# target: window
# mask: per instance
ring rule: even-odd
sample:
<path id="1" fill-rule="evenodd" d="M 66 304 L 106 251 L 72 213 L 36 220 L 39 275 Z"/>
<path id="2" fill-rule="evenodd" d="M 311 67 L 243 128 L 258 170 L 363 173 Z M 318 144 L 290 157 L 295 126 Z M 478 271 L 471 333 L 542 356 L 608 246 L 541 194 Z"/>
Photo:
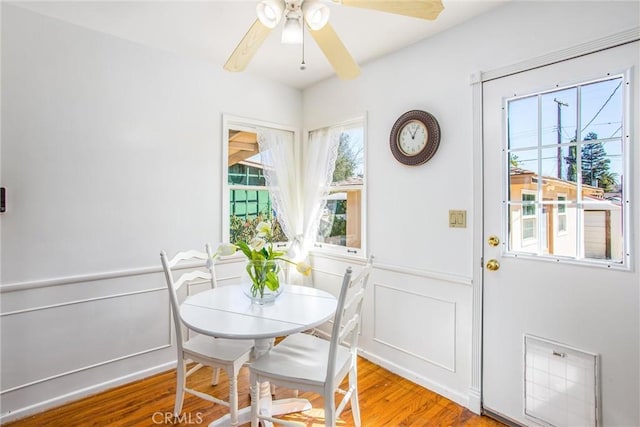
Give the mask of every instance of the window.
<path id="1" fill-rule="evenodd" d="M 226 142 L 223 159 L 224 183 L 223 195 L 224 199 L 223 220 L 223 240 L 235 243 L 239 241 L 249 242 L 254 235 L 257 224 L 264 220 L 270 220 L 273 225 L 273 234 L 275 242 L 287 242 L 286 238 L 279 223 L 275 217 L 270 194 L 266 185 L 257 138 L 256 126 L 266 124 L 245 119 L 239 119 L 224 117 L 224 135 Z"/>
<path id="2" fill-rule="evenodd" d="M 557 234 L 567 233 L 567 218 L 566 203 L 565 203 L 567 199 L 566 195 L 558 195 L 557 198 L 558 202 L 557 207 Z"/>
<path id="3" fill-rule="evenodd" d="M 522 239 L 524 241 L 536 238 L 537 228 L 536 205 L 535 206 L 536 195 L 531 193 L 522 193 Z"/>
<path id="4" fill-rule="evenodd" d="M 321 217 L 315 247 L 353 254 L 358 254 L 364 251 L 365 245 L 365 136 L 364 119 L 357 119 L 336 127 L 341 129 L 337 156 L 331 185 L 324 210 Z"/>
<path id="5" fill-rule="evenodd" d="M 564 258 L 575 260 L 606 260 L 609 265 L 613 263 L 624 264 L 627 227 L 625 183 L 630 181 L 627 168 L 629 151 L 625 120 L 628 114 L 625 110 L 625 99 L 630 93 L 623 74 L 552 90 L 506 100 L 507 128 L 507 168 L 509 172 L 507 206 L 509 233 L 509 252 L 549 256 L 557 260 Z"/>

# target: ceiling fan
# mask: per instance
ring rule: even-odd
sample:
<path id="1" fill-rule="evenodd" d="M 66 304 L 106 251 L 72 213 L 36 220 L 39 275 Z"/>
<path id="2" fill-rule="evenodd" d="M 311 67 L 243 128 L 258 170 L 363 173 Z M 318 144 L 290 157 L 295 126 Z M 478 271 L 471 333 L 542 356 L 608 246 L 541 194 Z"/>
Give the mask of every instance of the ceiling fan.
<path id="1" fill-rule="evenodd" d="M 305 23 L 310 33 L 339 77 L 343 79 L 353 79 L 361 73 L 359 67 L 333 28 L 328 22 L 330 12 L 329 7 L 320 0 L 260 0 L 256 8 L 257 18 L 224 65 L 224 69 L 230 71 L 243 71 L 271 31 L 285 18 L 282 35 L 282 43 L 301 44 L 303 35 L 303 23 Z M 441 0 L 332 0 L 333 2 L 348 6 L 370 9 L 429 20 L 435 20 L 444 8 Z"/>

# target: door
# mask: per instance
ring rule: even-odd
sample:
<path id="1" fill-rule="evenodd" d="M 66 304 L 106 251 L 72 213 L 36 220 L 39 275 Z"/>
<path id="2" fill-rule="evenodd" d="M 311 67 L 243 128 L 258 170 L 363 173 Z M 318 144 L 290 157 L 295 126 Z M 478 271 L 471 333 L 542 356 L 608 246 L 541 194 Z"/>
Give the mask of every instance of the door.
<path id="1" fill-rule="evenodd" d="M 482 389 L 483 409 L 526 426 L 544 422 L 554 425 L 640 425 L 638 409 L 640 370 L 638 366 L 640 339 L 639 323 L 638 225 L 638 172 L 640 168 L 638 139 L 631 131 L 638 128 L 638 89 L 631 85 L 638 80 L 639 43 L 636 42 L 483 83 L 484 196 L 483 351 Z M 609 241 L 609 251 L 592 251 L 593 215 L 607 210 L 610 220 L 600 227 L 601 241 Z M 534 360 L 532 348 L 543 356 Z"/>

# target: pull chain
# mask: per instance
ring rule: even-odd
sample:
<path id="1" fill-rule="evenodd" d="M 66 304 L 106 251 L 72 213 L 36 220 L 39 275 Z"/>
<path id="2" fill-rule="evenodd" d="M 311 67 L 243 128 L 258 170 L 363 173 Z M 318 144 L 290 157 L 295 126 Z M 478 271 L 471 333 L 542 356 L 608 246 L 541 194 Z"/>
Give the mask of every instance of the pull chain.
<path id="1" fill-rule="evenodd" d="M 304 25 L 304 21 L 303 20 L 302 27 L 302 61 L 300 65 L 300 70 L 303 71 L 307 68 L 306 67 L 304 56 L 304 43 L 305 37 L 304 33 L 305 33 Z"/>

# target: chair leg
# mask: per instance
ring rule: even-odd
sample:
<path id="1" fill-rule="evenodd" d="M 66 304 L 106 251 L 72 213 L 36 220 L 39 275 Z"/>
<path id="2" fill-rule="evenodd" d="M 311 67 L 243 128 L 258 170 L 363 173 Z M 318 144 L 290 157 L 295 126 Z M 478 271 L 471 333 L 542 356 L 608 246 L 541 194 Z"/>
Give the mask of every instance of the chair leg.
<path id="1" fill-rule="evenodd" d="M 237 377 L 238 379 L 238 373 L 235 368 L 227 368 L 227 373 L 229 381 L 229 405 L 231 426 L 234 427 L 238 426 L 238 392 L 237 388 L 238 384 Z"/>
<path id="2" fill-rule="evenodd" d="M 174 410 L 174 416 L 179 417 L 182 410 L 183 403 L 184 397 L 184 390 L 186 386 L 186 362 L 179 356 L 177 363 L 177 370 L 176 392 Z"/>
<path id="3" fill-rule="evenodd" d="M 350 400 L 352 413 L 353 418 L 355 427 L 361 427 L 361 424 L 358 393 L 357 374 L 357 368 L 354 364 L 354 368 L 350 371 L 349 376 L 349 384 L 351 389 L 353 390 L 351 396 Z"/>
<path id="4" fill-rule="evenodd" d="M 212 371 L 212 380 L 211 384 L 213 385 L 217 385 L 219 381 L 220 368 L 213 368 Z"/>
<path id="5" fill-rule="evenodd" d="M 260 387 L 254 374 L 250 374 L 250 380 L 251 402 L 251 427 L 258 427 L 259 425 L 258 415 L 260 410 L 259 391 Z"/>
<path id="6" fill-rule="evenodd" d="M 334 390 L 332 390 L 324 396 L 325 405 L 325 427 L 336 427 L 336 418 L 335 397 Z"/>

